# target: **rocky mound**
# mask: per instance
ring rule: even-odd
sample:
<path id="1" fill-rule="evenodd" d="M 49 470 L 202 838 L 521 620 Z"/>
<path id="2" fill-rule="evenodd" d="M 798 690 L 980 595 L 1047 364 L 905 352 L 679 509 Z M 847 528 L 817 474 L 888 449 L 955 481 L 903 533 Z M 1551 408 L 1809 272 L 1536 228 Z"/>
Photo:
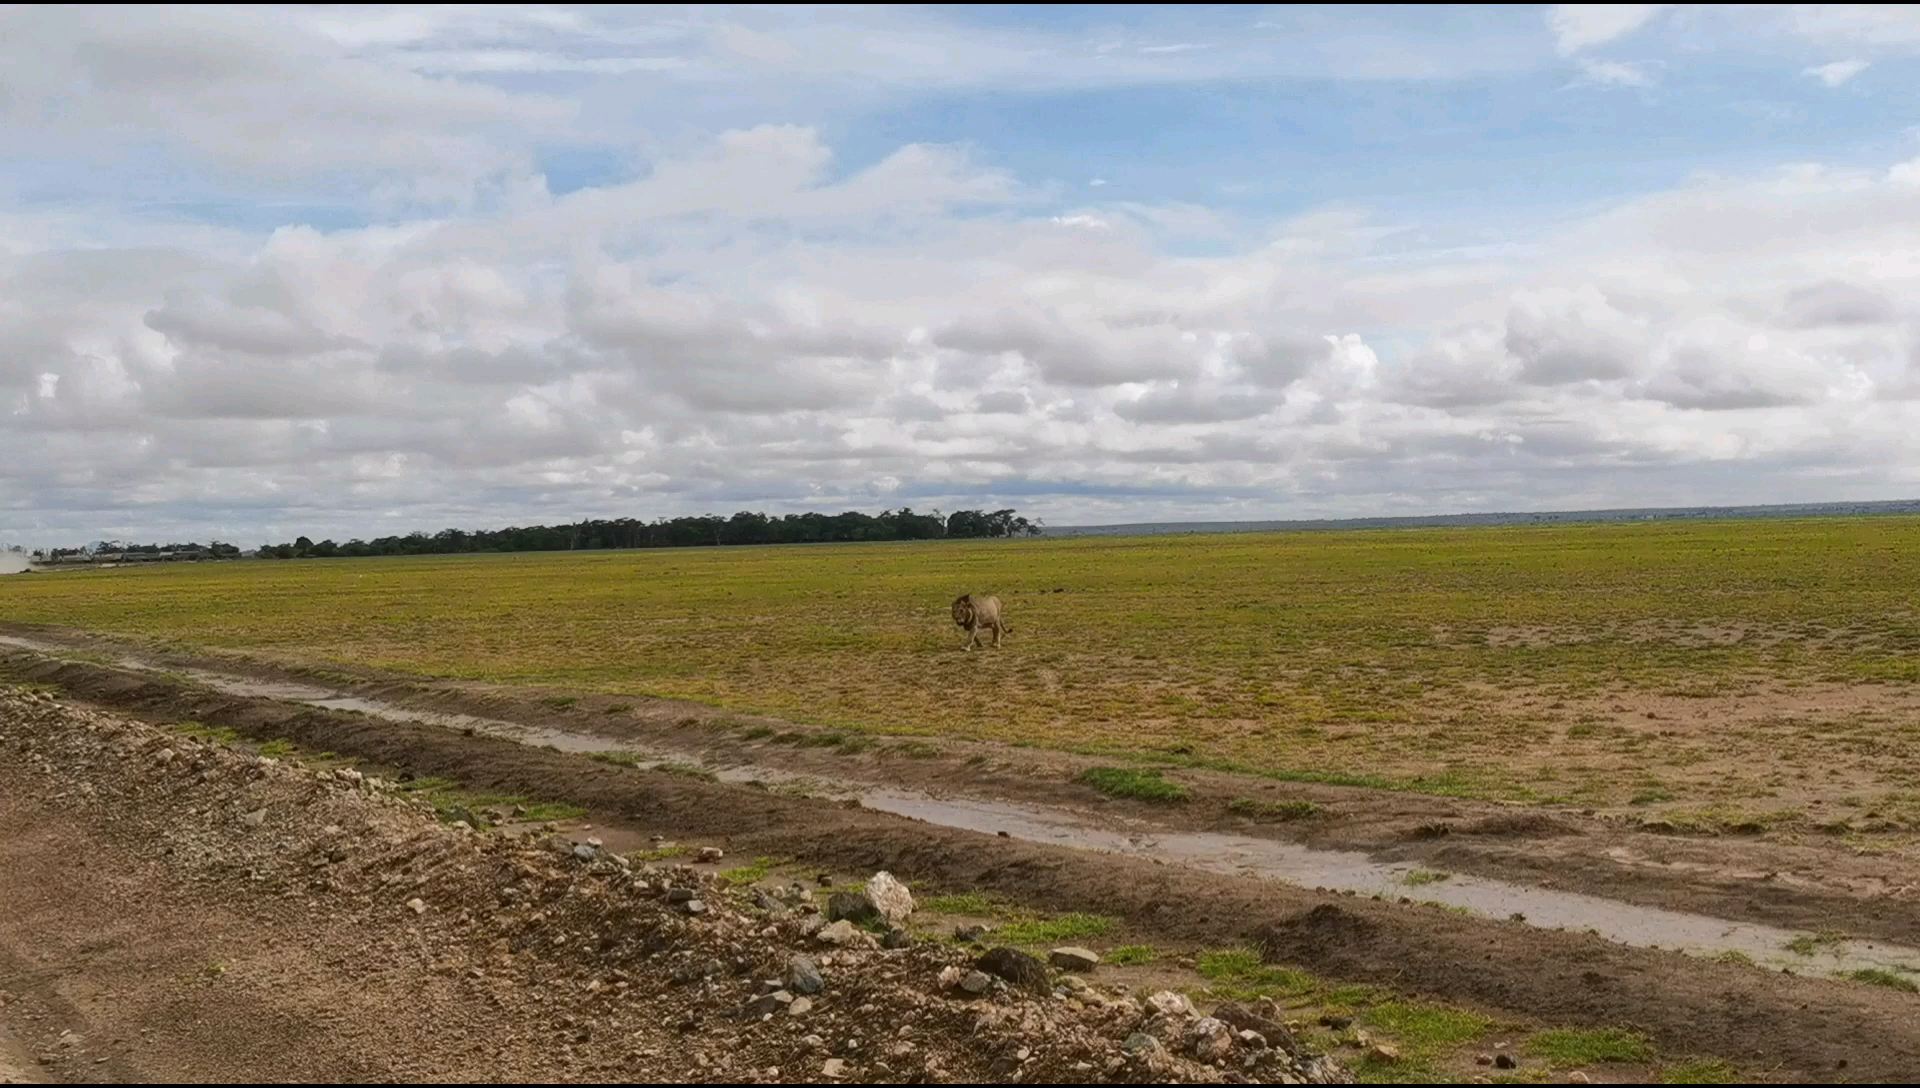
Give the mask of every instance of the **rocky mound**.
<path id="1" fill-rule="evenodd" d="M 1229 1009 L 1205 1018 L 1181 995 L 1113 996 L 1017 953 L 973 959 L 958 948 L 881 938 L 889 915 L 912 906 L 905 889 L 878 879 L 877 918 L 827 920 L 801 888 L 782 896 L 740 887 L 693 867 L 636 861 L 593 843 L 487 833 L 440 821 L 428 806 L 378 778 L 321 763 L 271 758 L 17 690 L 0 692 L 0 772 L 8 782 L 165 862 L 169 871 L 228 900 L 289 903 L 394 953 L 396 967 L 454 979 L 496 1016 L 498 1048 L 540 1048 L 501 1067 L 541 1069 L 553 1077 L 713 1081 L 1066 1081 L 1331 1083 L 1350 1079 L 1328 1060 L 1299 1053 L 1272 1010 Z"/>

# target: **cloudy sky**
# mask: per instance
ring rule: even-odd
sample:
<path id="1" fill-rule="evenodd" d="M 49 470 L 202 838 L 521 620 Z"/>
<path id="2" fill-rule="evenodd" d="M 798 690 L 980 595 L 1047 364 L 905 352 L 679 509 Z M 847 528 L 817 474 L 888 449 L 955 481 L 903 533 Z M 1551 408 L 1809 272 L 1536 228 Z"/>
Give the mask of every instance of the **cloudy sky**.
<path id="1" fill-rule="evenodd" d="M 0 10 L 0 540 L 37 544 L 116 536 L 274 540 L 619 515 L 1009 504 L 1054 524 L 1914 497 L 1920 482 L 1920 14 L 1901 9 L 1612 6 L 1481 9 L 420 8 Z"/>

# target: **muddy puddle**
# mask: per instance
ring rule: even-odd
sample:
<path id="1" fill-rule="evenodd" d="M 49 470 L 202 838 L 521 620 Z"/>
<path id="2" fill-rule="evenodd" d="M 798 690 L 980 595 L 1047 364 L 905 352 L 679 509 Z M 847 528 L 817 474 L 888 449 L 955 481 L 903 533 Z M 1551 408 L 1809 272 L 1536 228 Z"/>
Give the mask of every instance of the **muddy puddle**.
<path id="1" fill-rule="evenodd" d="M 702 767 L 723 782 L 787 787 L 825 798 L 857 800 L 863 807 L 945 827 L 1085 850 L 1122 854 L 1215 873 L 1279 881 L 1296 886 L 1394 900 L 1406 899 L 1545 928 L 1589 932 L 1619 944 L 1706 956 L 1743 956 L 1758 965 L 1809 975 L 1843 974 L 1874 968 L 1920 977 L 1920 949 L 1873 941 L 1823 938 L 1804 932 L 1619 902 L 1605 898 L 1458 874 L 1435 880 L 1412 864 L 1382 862 L 1357 852 L 1316 849 L 1269 839 L 1227 833 L 1170 831 L 1107 814 L 959 796 L 939 796 L 848 779 L 827 779 L 749 763 L 720 765 L 694 753 L 636 744 L 632 739 L 528 726 L 517 722 L 458 713 L 414 709 L 311 684 L 257 679 L 198 668 L 165 668 L 125 656 L 114 664 L 133 670 L 167 673 L 230 695 L 270 699 L 398 721 L 410 721 L 574 753 L 620 752 L 642 769 L 667 763 Z M 0 634 L 0 644 L 55 656 L 71 652 L 50 642 Z"/>

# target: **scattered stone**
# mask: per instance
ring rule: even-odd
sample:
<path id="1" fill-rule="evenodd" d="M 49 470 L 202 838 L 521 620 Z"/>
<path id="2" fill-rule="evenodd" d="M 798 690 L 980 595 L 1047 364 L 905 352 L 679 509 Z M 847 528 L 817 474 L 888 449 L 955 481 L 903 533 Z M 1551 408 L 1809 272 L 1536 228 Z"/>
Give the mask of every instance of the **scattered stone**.
<path id="1" fill-rule="evenodd" d="M 1591 1083 L 1591 1077 L 1586 1073 L 1582 1071 L 1574 1071 L 1568 1074 L 1568 1079 L 1569 1083 L 1580 1084 L 1587 1084 Z"/>
<path id="2" fill-rule="evenodd" d="M 1391 1044 L 1385 1043 L 1377 1043 L 1370 1048 L 1369 1053 L 1370 1057 L 1383 1064 L 1393 1064 L 1399 1062 L 1401 1056 L 1399 1050 Z"/>
<path id="3" fill-rule="evenodd" d="M 912 936 L 907 930 L 897 927 L 888 930 L 881 940 L 881 946 L 886 949 L 895 950 L 909 947 L 912 943 Z"/>
<path id="4" fill-rule="evenodd" d="M 1238 1003 L 1229 1002 L 1219 1005 L 1213 1012 L 1213 1016 L 1220 1019 L 1239 1031 L 1254 1033 L 1263 1039 L 1262 1047 L 1277 1047 L 1291 1054 L 1298 1053 L 1298 1046 L 1291 1032 L 1284 1023 L 1275 1018 Z"/>
<path id="5" fill-rule="evenodd" d="M 820 993 L 824 987 L 824 980 L 818 966 L 811 957 L 797 954 L 790 958 L 786 975 L 787 988 L 796 994 L 809 995 Z"/>
<path id="6" fill-rule="evenodd" d="M 879 918 L 879 913 L 871 901 L 862 893 L 857 892 L 840 891 L 834 893 L 829 897 L 824 914 L 830 922 L 846 920 L 857 924 L 873 921 Z"/>
<path id="7" fill-rule="evenodd" d="M 592 1077 L 610 1070 L 680 1068 L 693 1080 L 744 1083 L 803 1081 L 941 1083 L 983 1078 L 1013 1082 L 1330 1083 L 1350 1079 L 1340 1067 L 1282 1051 L 1264 1029 L 1276 1010 L 1201 1018 L 1178 994 L 1157 995 L 1151 1028 L 1142 1028 L 1146 1002 L 1089 983 L 1100 955 L 1080 946 L 958 949 L 907 928 L 912 893 L 888 874 L 875 874 L 863 898 L 875 917 L 902 920 L 863 930 L 848 917 L 822 918 L 812 888 L 739 887 L 708 901 L 714 867 L 689 867 L 695 858 L 622 860 L 573 820 L 528 835 L 461 836 L 413 796 L 395 796 L 395 782 L 354 789 L 343 774 L 296 759 L 261 761 L 244 752 L 169 737 L 144 723 L 94 718 L 27 725 L 29 747 L 17 743 L 20 696 L 0 689 L 0 762 L 46 774 L 49 791 L 112 817 L 117 811 L 90 798 L 108 795 L 106 772 L 146 779 L 135 796 L 179 795 L 179 805 L 143 805 L 138 813 L 193 865 L 217 857 L 217 878 L 286 895 L 287 903 L 362 929 L 378 953 L 440 980 L 493 1028 L 460 1028 L 462 1051 L 510 1057 L 530 1045 L 548 1050 L 538 1068 Z M 90 1041 L 45 1048 L 70 1073 L 105 1054 Z M 511 819 L 509 802 L 470 809 L 471 827 Z M 805 936 L 808 924 L 844 947 L 814 947 Z M 913 942 L 907 952 L 869 952 L 884 931 L 888 947 Z M 272 834 L 253 834 L 271 811 L 283 814 Z M 835 995 L 823 994 L 828 969 L 834 972 Z M 165 741 L 174 753 L 170 763 L 156 758 Z"/>
<path id="8" fill-rule="evenodd" d="M 972 924 L 956 926 L 954 933 L 955 938 L 963 942 L 978 942 L 989 931 L 986 925 Z"/>
<path id="9" fill-rule="evenodd" d="M 1206 1017 L 1193 1022 L 1187 1030 L 1186 1039 L 1191 1050 L 1198 1059 L 1205 1062 L 1217 1061 L 1231 1053 L 1234 1041 L 1231 1029 L 1222 1021 L 1213 1017 Z"/>
<path id="10" fill-rule="evenodd" d="M 697 854 L 697 862 L 702 863 L 717 863 L 723 859 L 724 853 L 720 848 L 710 847 L 700 847 Z"/>
<path id="11" fill-rule="evenodd" d="M 1517 1068 L 1518 1064 L 1516 1060 L 1512 1055 L 1505 1053 L 1498 1053 L 1494 1059 L 1494 1066 L 1499 1069 L 1506 1070 Z"/>
<path id="12" fill-rule="evenodd" d="M 1075 946 L 1052 949 L 1047 960 L 1055 967 L 1072 971 L 1092 971 L 1101 961 L 1100 957 L 1090 950 Z"/>
<path id="13" fill-rule="evenodd" d="M 1147 1007 L 1155 1014 L 1170 1017 L 1191 1017 L 1196 1014 L 1190 1000 L 1184 995 L 1171 991 L 1159 991 L 1146 998 Z"/>
<path id="14" fill-rule="evenodd" d="M 1330 1015 L 1324 1015 L 1318 1019 L 1319 1024 L 1337 1032 L 1345 1030 L 1352 1026 L 1353 1021 L 1351 1017 Z"/>
<path id="15" fill-rule="evenodd" d="M 990 950 L 976 960 L 975 965 L 977 969 L 1004 980 L 1013 985 L 1031 989 L 1046 989 L 1048 980 L 1047 968 L 1038 959 L 1026 953 L 1006 947 L 999 947 Z"/>
<path id="16" fill-rule="evenodd" d="M 915 902 L 907 886 L 885 871 L 878 871 L 867 881 L 864 894 L 879 917 L 894 927 L 902 925 L 915 909 Z"/>
<path id="17" fill-rule="evenodd" d="M 870 942 L 871 938 L 845 919 L 823 926 L 815 936 L 820 942 L 837 947 L 842 947 Z"/>
<path id="18" fill-rule="evenodd" d="M 791 1006 L 795 1000 L 792 994 L 784 990 L 776 990 L 757 997 L 748 1002 L 741 1011 L 744 1019 L 757 1019 L 774 1014 Z"/>

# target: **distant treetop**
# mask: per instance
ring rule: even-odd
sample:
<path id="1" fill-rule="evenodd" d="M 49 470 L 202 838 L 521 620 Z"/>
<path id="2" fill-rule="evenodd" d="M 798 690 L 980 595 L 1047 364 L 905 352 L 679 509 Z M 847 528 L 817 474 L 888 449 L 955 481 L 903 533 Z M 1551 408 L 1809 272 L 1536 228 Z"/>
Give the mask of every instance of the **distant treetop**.
<path id="1" fill-rule="evenodd" d="M 923 514 L 904 507 L 872 515 L 851 511 L 838 514 L 805 513 L 777 516 L 745 511 L 726 517 L 713 515 L 644 521 L 636 519 L 587 519 L 576 523 L 483 530 L 446 529 L 432 534 L 422 532 L 342 543 L 299 536 L 292 544 L 263 545 L 258 554 L 264 558 L 291 558 L 714 546 L 1037 536 L 1043 526 L 1009 509 L 992 511 L 962 510 L 943 517 L 937 511 Z"/>

